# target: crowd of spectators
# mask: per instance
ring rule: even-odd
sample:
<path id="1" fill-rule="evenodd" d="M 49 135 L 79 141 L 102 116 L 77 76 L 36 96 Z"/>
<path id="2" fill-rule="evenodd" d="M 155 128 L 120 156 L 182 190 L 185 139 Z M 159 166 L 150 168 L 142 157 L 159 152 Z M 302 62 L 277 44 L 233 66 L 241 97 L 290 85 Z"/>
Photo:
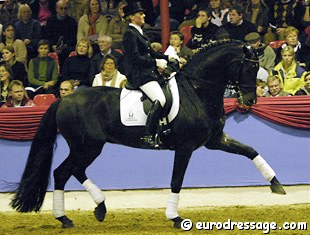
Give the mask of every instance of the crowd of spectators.
<path id="1" fill-rule="evenodd" d="M 35 94 L 49 93 L 61 98 L 61 85 L 66 86 L 63 90 L 71 86 L 76 90 L 91 86 L 104 86 L 125 87 L 126 81 L 123 48 L 123 36 L 128 24 L 124 18 L 124 7 L 133 0 L 5 0 L 0 7 L 0 31 L 1 35 L 0 46 L 1 59 L 0 74 L 1 80 L 0 84 L 1 104 L 12 101 L 14 90 L 26 90 L 25 99 L 32 98 Z M 260 71 L 257 78 L 257 92 L 258 96 L 310 95 L 310 50 L 308 33 L 310 28 L 309 1 L 303 0 L 169 0 L 170 25 L 171 35 L 167 51 L 163 51 L 160 38 L 160 25 L 161 21 L 159 1 L 145 0 L 142 3 L 146 12 L 146 23 L 143 29 L 152 43 L 152 48 L 164 54 L 178 56 L 180 68 L 204 45 L 211 41 L 232 39 L 243 41 L 259 54 Z M 224 97 L 234 97 L 237 93 L 233 88 L 226 91 Z M 282 43 L 276 48 L 270 45 L 276 41 Z M 184 28 L 190 28 L 190 35 L 184 34 Z M 168 66 L 167 70 L 171 72 L 174 68 Z M 26 104 L 25 100 L 20 105 Z"/>

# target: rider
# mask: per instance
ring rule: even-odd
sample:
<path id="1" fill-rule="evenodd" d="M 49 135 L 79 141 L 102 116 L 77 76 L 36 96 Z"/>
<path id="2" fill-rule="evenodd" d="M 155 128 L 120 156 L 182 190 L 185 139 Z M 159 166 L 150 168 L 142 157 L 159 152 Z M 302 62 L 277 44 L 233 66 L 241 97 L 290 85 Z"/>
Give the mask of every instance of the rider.
<path id="1" fill-rule="evenodd" d="M 159 141 L 156 135 L 157 127 L 162 110 L 166 102 L 165 96 L 157 80 L 158 80 L 155 72 L 156 66 L 162 67 L 163 62 L 166 66 L 168 60 L 172 61 L 176 60 L 173 57 L 157 53 L 152 49 L 149 40 L 143 32 L 142 27 L 145 22 L 145 11 L 140 2 L 135 2 L 127 5 L 124 9 L 125 18 L 129 23 L 129 25 L 123 36 L 123 46 L 126 57 L 125 61 L 126 61 L 127 72 L 126 76 L 128 81 L 132 87 L 141 89 L 152 101 L 153 103 L 152 107 L 148 114 L 146 125 L 146 135 L 143 139 L 149 144 L 154 147 L 159 147 Z"/>

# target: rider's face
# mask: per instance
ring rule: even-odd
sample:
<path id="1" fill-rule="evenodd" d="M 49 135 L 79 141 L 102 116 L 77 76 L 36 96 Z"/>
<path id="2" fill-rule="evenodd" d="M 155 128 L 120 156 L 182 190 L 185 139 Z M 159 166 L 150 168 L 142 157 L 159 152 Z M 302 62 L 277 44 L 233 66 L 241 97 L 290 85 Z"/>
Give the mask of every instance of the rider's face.
<path id="1" fill-rule="evenodd" d="M 131 22 L 131 23 L 135 24 L 139 26 L 142 26 L 145 22 L 145 16 L 144 12 L 140 11 L 141 12 L 136 12 L 136 13 L 130 16 Z"/>

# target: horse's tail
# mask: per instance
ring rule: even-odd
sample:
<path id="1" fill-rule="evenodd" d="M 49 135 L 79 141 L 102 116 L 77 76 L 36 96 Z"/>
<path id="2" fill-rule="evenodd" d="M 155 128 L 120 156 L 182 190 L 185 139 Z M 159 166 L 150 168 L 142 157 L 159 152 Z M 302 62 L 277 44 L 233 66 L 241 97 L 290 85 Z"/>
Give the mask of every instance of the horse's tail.
<path id="1" fill-rule="evenodd" d="M 56 139 L 57 133 L 56 112 L 60 101 L 57 101 L 51 105 L 42 118 L 38 129 L 32 142 L 25 169 L 20 182 L 10 205 L 19 212 L 24 212 L 39 211 L 42 205 L 49 182 L 49 178 L 51 169 L 53 154 L 54 143 Z"/>

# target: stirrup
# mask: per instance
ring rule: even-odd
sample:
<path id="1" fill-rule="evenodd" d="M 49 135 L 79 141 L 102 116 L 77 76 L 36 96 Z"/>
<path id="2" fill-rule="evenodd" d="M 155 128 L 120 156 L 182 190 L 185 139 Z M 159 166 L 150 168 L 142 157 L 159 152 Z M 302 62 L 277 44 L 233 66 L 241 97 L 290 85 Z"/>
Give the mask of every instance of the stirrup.
<path id="1" fill-rule="evenodd" d="M 145 143 L 154 148 L 159 149 L 160 147 L 160 145 L 164 144 L 162 143 L 158 134 L 155 134 L 155 136 L 149 135 L 147 135 L 141 138 Z"/>

